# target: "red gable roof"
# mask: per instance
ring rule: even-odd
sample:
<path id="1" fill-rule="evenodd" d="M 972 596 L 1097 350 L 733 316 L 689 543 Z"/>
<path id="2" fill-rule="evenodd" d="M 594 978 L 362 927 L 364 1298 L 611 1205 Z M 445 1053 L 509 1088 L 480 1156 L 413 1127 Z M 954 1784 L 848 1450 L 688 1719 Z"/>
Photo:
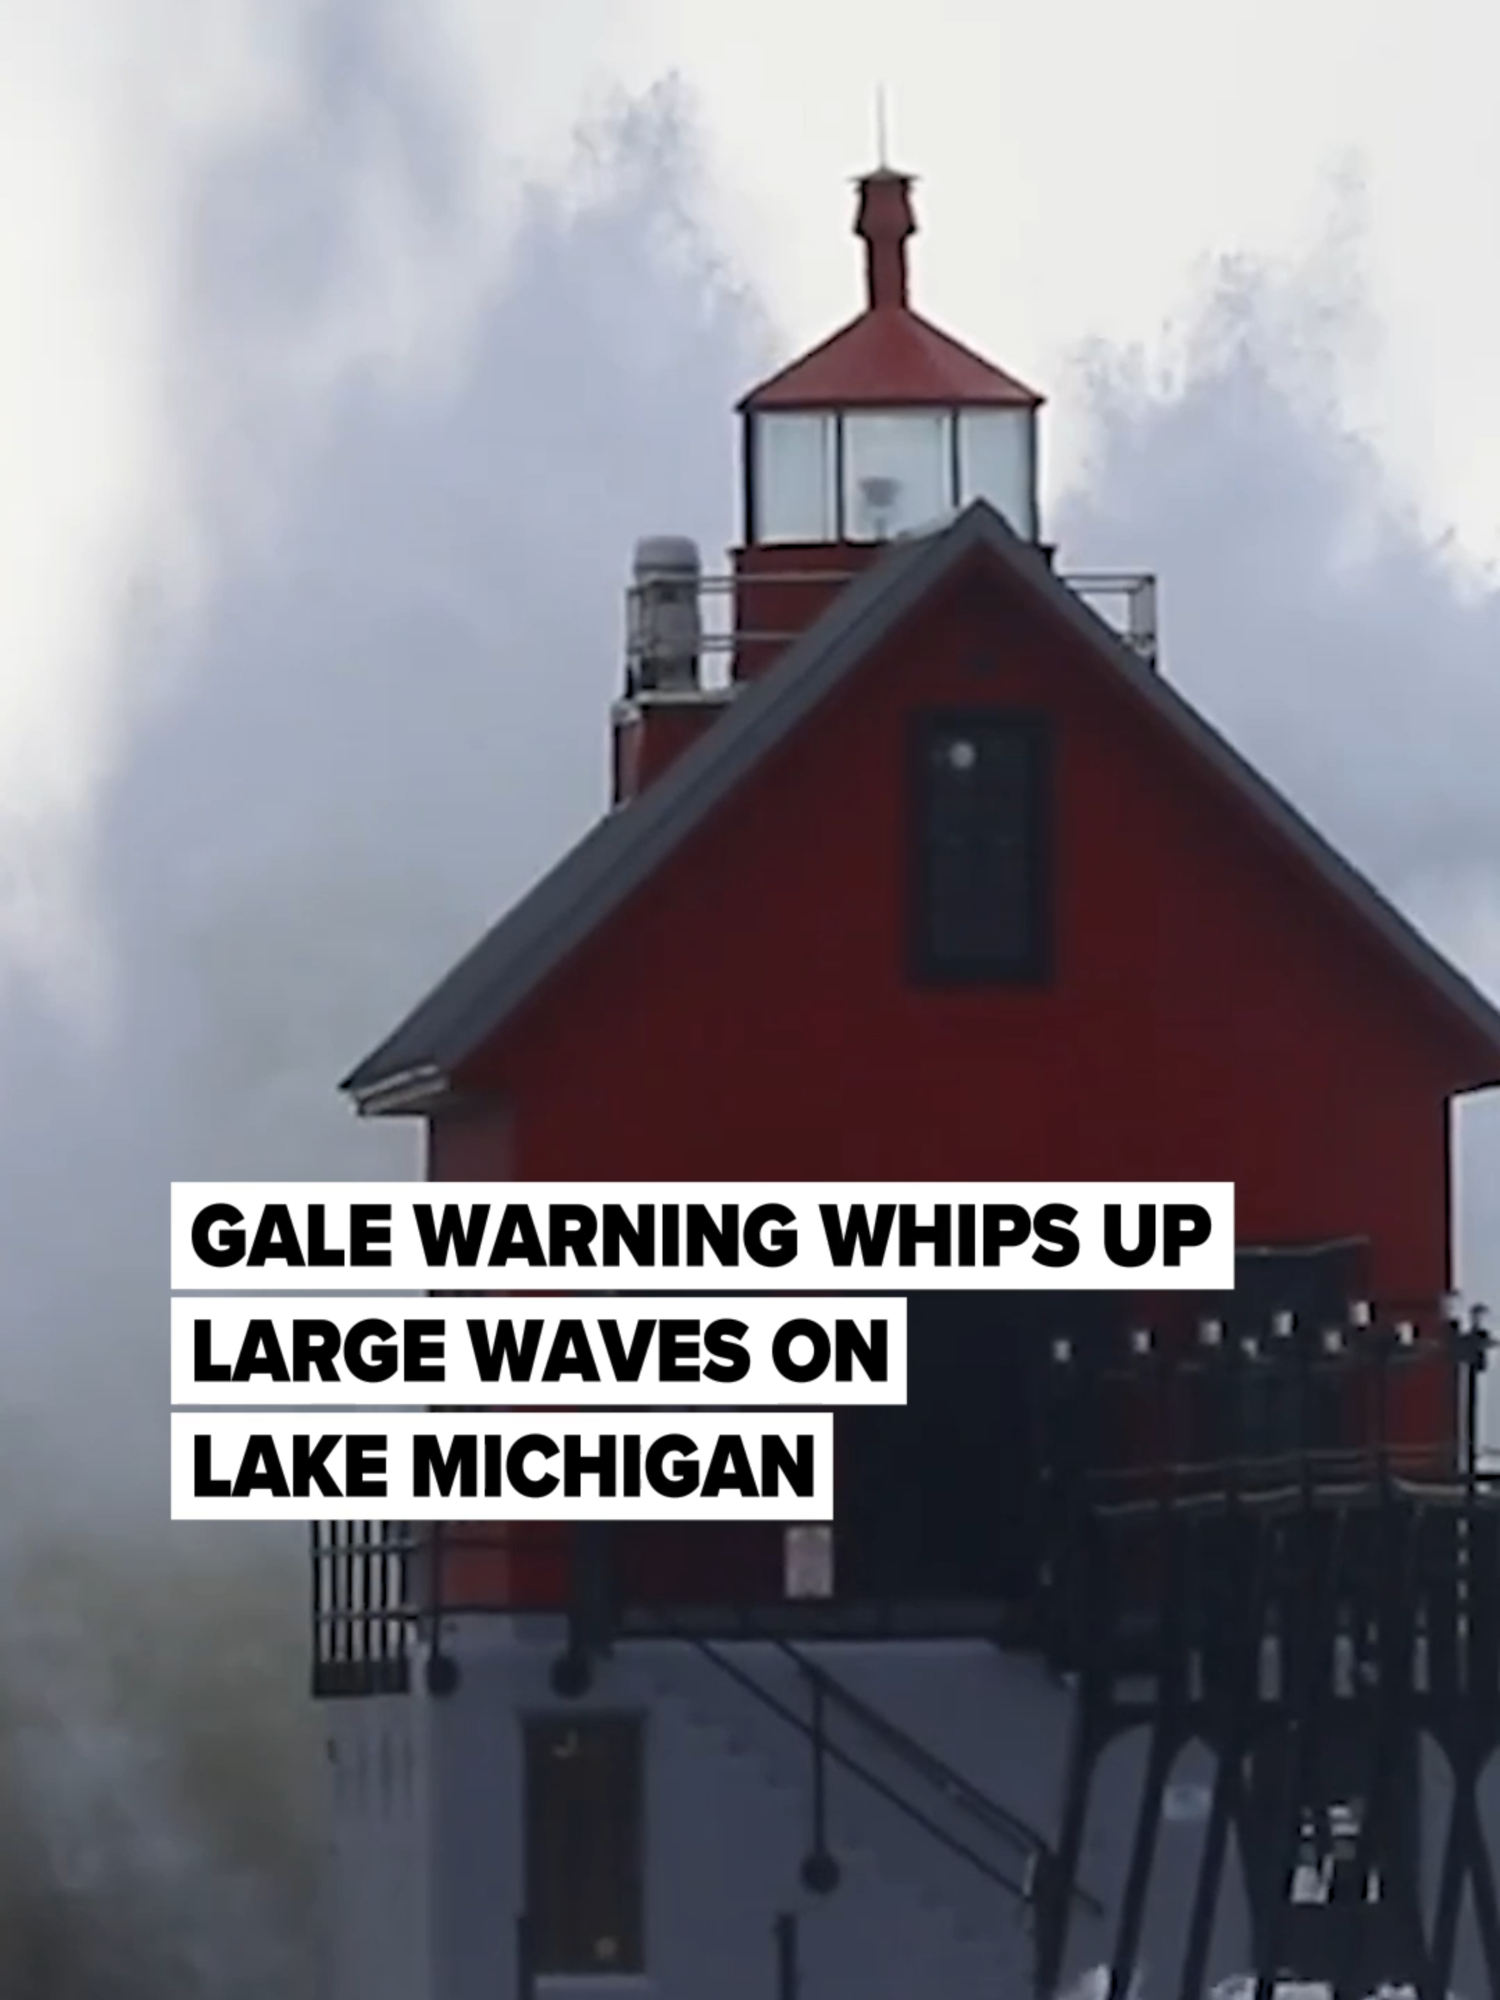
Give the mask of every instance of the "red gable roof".
<path id="1" fill-rule="evenodd" d="M 912 177 L 883 168 L 859 181 L 860 202 L 855 231 L 866 247 L 867 307 L 856 319 L 750 392 L 739 404 L 740 410 L 854 406 L 970 405 L 1037 408 L 1043 398 L 928 322 L 909 307 L 905 245 L 916 228 L 910 197 Z"/>
<path id="2" fill-rule="evenodd" d="M 1301 864 L 1302 877 L 1326 909 L 1365 932 L 1386 964 L 1425 998 L 1431 1017 L 1458 1038 L 1467 1072 L 1463 1090 L 1500 1084 L 1500 1011 L 1446 960 L 1053 571 L 1032 544 L 1023 543 L 988 504 L 977 502 L 941 531 L 892 542 L 762 677 L 743 686 L 721 719 L 642 796 L 605 818 L 490 931 L 343 1085 L 367 1113 L 406 1112 L 432 1102 L 452 1087 L 454 1075 L 501 1029 L 588 937 L 676 852 L 726 796 L 943 583 L 976 557 L 989 564 L 1061 631 L 1073 634 L 1096 665 L 1159 722 L 1180 748 L 1248 818 Z"/>

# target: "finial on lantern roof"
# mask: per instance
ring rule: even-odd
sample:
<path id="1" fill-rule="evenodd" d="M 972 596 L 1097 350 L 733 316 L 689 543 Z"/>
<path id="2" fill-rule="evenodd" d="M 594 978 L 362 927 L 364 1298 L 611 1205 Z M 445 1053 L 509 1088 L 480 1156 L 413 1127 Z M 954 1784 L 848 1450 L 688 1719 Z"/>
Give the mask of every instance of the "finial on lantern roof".
<path id="1" fill-rule="evenodd" d="M 905 308 L 908 302 L 906 242 L 917 230 L 911 199 L 914 177 L 887 165 L 883 142 L 880 147 L 881 165 L 858 180 L 859 201 L 854 232 L 865 241 L 868 309 L 887 307 Z"/>

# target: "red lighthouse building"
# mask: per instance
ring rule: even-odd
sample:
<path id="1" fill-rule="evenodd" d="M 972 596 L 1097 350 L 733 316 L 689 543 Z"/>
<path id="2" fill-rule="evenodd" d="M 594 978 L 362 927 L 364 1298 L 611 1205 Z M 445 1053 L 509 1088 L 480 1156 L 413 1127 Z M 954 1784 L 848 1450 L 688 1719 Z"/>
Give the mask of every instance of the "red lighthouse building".
<path id="1" fill-rule="evenodd" d="M 363 1115 L 421 1117 L 434 1180 L 1233 1180 L 1241 1241 L 1236 1292 L 1196 1303 L 1094 1296 L 913 1299 L 908 1409 L 841 1413 L 834 1541 L 812 1582 L 790 1574 L 782 1530 L 345 1530 L 316 1544 L 318 1668 L 339 1778 L 340 1979 L 451 2000 L 569 1982 L 642 1982 L 667 2000 L 802 1984 L 807 1994 L 1049 1992 L 1101 1965 L 1121 1997 L 1143 1963 L 1167 1993 L 1271 1959 L 1352 1992 L 1362 1944 L 1436 1979 L 1432 1919 L 1393 1893 L 1297 1916 L 1283 1848 L 1306 1876 L 1352 1839 L 1364 1885 L 1416 1862 L 1426 1812 L 1416 1723 L 1384 1762 L 1407 1770 L 1404 1803 L 1376 1805 L 1357 1753 L 1376 1724 L 1330 1711 L 1324 1772 L 1303 1784 L 1289 1692 L 1255 1724 L 1257 1693 L 1212 1647 L 1234 1626 L 1238 1659 L 1297 1656 L 1289 1597 L 1254 1630 L 1203 1610 L 1204 1547 L 1185 1500 L 1213 1513 L 1217 1575 L 1258 1575 L 1240 1471 L 1296 1461 L 1306 1498 L 1333 1473 L 1387 1497 L 1419 1478 L 1446 1492 L 1465 1459 L 1458 1389 L 1472 1352 L 1450 1330 L 1450 1105 L 1500 1081 L 1500 1015 L 1190 707 L 1158 654 L 1151 578 L 1068 576 L 1040 537 L 1037 395 L 927 322 L 909 302 L 910 178 L 882 169 L 859 184 L 867 301 L 853 321 L 743 401 L 743 536 L 725 580 L 703 578 L 693 544 L 659 536 L 638 548 L 624 689 L 613 714 L 614 798 L 596 826 L 345 1081 Z M 1291 1573 L 1338 1599 L 1342 1560 L 1313 1525 Z M 1132 1504 L 1157 1524 L 1129 1562 L 1099 1554 Z M 1360 1646 L 1357 1608 L 1326 1641 Z"/>

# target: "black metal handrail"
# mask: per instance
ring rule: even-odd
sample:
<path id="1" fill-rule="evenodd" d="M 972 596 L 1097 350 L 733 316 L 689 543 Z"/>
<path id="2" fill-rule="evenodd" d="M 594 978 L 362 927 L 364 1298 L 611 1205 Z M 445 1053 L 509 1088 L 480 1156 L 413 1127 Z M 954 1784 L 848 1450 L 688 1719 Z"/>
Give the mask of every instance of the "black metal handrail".
<path id="1" fill-rule="evenodd" d="M 1019 1880 L 988 1861 L 841 1747 L 822 1739 L 821 1752 L 934 1838 L 1019 1902 L 1028 1905 L 1032 1898 L 1031 1872 Z M 681 1636 L 725 1675 L 810 1742 L 815 1734 L 811 1725 L 758 1680 L 717 1650 L 708 1639 L 685 1631 Z M 1093 1902 L 1079 1891 L 1084 1901 Z"/>
<path id="2" fill-rule="evenodd" d="M 933 1838 L 1023 1905 L 1031 1906 L 1056 1885 L 1055 1855 L 1044 1835 L 990 1798 L 893 1721 L 784 1642 L 776 1642 L 805 1675 L 816 1696 L 827 1697 L 869 1722 L 902 1757 L 915 1774 L 938 1786 L 949 1799 L 958 1799 L 1027 1856 L 1027 1867 L 1019 1879 L 991 1862 L 823 1733 L 819 1702 L 817 1723 L 809 1723 L 754 1676 L 715 1648 L 707 1638 L 678 1626 L 675 1634 L 696 1648 L 715 1667 L 812 1744 L 818 1756 L 832 1760 Z M 1103 1916 L 1104 1904 L 1081 1884 L 1067 1884 L 1068 1898 L 1093 1915 Z M 657 1611 L 665 1629 L 674 1629 L 670 1614 Z"/>
<path id="3" fill-rule="evenodd" d="M 1355 1445 L 1285 1449 L 1279 1452 L 1228 1454 L 1202 1459 L 1174 1459 L 1166 1457 L 1133 1465 L 1089 1467 L 1083 1476 L 1096 1488 L 1140 1486 L 1159 1480 L 1211 1482 L 1216 1486 L 1242 1485 L 1248 1479 L 1280 1484 L 1289 1476 L 1360 1478 L 1381 1474 L 1453 1476 L 1461 1471 L 1457 1445 L 1451 1442 L 1443 1445 Z M 1495 1482 L 1496 1474 L 1479 1474 L 1480 1479 Z"/>
<path id="4" fill-rule="evenodd" d="M 952 1802 L 996 1832 L 1030 1860 L 1048 1853 L 1048 1841 L 1043 1833 L 991 1797 L 903 1727 L 816 1662 L 811 1661 L 788 1640 L 778 1637 L 773 1643 L 835 1705 L 893 1750 L 897 1756 Z"/>
<path id="5" fill-rule="evenodd" d="M 1500 1512 L 1500 1490 L 1492 1486 L 1470 1493 L 1461 1479 L 1439 1481 L 1407 1479 L 1319 1478 L 1304 1483 L 1284 1480 L 1275 1485 L 1254 1486 L 1236 1491 L 1217 1489 L 1097 1502 L 1090 1511 L 1105 1523 L 1197 1514 L 1210 1515 L 1234 1511 L 1248 1515 L 1284 1512 L 1377 1510 L 1393 1498 L 1454 1512 L 1470 1508 L 1477 1514 Z"/>

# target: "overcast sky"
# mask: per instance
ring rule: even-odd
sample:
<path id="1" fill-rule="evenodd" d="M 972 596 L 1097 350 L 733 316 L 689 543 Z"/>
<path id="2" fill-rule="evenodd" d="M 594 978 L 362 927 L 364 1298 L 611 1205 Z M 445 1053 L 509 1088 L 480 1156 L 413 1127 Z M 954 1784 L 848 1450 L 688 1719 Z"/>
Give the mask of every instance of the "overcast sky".
<path id="1" fill-rule="evenodd" d="M 640 532 L 682 530 L 720 547 L 732 532 L 734 396 L 858 304 L 849 179 L 872 160 L 874 86 L 888 83 L 892 155 L 921 175 L 920 304 L 1046 391 L 1051 508 L 1068 558 L 1153 568 L 1161 575 L 1165 668 L 1486 985 L 1500 992 L 1499 612 L 1484 573 L 1500 512 L 1492 207 L 1500 184 L 1492 10 L 1435 0 L 1422 23 L 1397 4 L 1076 0 L 1067 10 L 764 1 L 751 18 L 677 0 L 582 0 L 527 10 L 486 1 L 0 0 L 0 1065 L 0 1273 L 6 1284 L 0 1705 L 37 1723 L 1 1774 L 26 1811 L 1 1834 L 0 1939 L 20 1897 L 50 1911 L 48 1856 L 84 1843 L 108 1898 L 30 1920 L 44 1947 L 115 1965 L 126 1925 L 142 1993 L 250 1992 L 279 1978 L 264 1940 L 293 1934 L 299 1878 L 282 1840 L 305 1765 L 299 1584 L 237 1540 L 232 1590 L 210 1590 L 186 1540 L 169 1590 L 155 1550 L 166 1492 L 160 1351 L 167 1177 L 405 1171 L 411 1141 L 356 1126 L 331 1088 L 369 1039 L 600 810 L 629 546 Z M 1500 1121 L 1469 1113 L 1461 1161 L 1465 1280 L 1500 1288 Z M 135 1633 L 124 1736 L 117 1681 L 84 1672 L 106 1581 L 114 1635 Z M 167 1718 L 216 1715 L 273 1633 L 277 1679 L 237 1687 L 256 1728 L 171 1734 Z M 43 1551 L 90 1592 L 53 1591 L 36 1631 L 16 1609 Z M 159 1839 L 100 1815 L 126 1770 Z"/>

